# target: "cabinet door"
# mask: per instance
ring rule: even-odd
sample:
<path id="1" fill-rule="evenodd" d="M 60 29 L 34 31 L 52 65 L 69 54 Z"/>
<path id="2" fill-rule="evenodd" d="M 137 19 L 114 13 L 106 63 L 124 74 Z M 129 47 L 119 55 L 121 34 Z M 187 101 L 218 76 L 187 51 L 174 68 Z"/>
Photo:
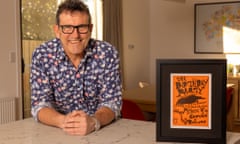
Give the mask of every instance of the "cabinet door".
<path id="1" fill-rule="evenodd" d="M 232 102 L 233 111 L 233 115 L 234 121 L 238 121 L 240 120 L 239 109 L 239 93 L 240 89 L 239 88 L 239 84 L 240 80 L 236 79 L 229 79 L 228 78 L 227 83 L 234 84 L 233 89 L 234 87 L 234 92 Z"/>

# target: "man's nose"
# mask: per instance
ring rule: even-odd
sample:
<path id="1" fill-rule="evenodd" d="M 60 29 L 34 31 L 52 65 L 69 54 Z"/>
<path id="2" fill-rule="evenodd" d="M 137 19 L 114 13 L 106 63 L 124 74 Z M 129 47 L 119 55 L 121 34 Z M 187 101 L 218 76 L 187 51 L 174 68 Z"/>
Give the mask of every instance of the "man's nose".
<path id="1" fill-rule="evenodd" d="M 80 34 L 77 27 L 74 27 L 73 32 L 72 34 L 77 35 L 79 36 Z"/>

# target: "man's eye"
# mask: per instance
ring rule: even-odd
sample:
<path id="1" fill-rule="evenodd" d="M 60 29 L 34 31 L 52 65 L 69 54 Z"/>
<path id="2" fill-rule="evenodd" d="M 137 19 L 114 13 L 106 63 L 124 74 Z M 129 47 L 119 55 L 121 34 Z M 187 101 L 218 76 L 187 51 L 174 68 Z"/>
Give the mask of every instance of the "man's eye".
<path id="1" fill-rule="evenodd" d="M 64 28 L 69 29 L 73 28 L 71 27 L 73 26 L 64 26 Z"/>

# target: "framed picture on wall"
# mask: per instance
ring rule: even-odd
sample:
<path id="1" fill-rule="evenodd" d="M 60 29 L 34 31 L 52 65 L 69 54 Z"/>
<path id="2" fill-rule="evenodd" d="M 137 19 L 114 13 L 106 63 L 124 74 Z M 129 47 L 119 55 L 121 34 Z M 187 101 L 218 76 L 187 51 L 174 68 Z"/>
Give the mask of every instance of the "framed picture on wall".
<path id="1" fill-rule="evenodd" d="M 208 53 L 212 54 L 217 53 L 215 54 L 228 53 L 240 53 L 240 32 L 239 34 L 240 26 L 240 2 L 230 2 L 208 3 L 201 3 L 195 4 L 194 9 L 195 14 L 194 39 L 194 53 Z"/>
<path id="2" fill-rule="evenodd" d="M 184 59 L 157 59 L 157 82 L 156 86 L 157 92 L 157 141 L 172 142 L 183 142 L 206 143 L 211 143 L 226 144 L 226 60 L 224 59 Z"/>

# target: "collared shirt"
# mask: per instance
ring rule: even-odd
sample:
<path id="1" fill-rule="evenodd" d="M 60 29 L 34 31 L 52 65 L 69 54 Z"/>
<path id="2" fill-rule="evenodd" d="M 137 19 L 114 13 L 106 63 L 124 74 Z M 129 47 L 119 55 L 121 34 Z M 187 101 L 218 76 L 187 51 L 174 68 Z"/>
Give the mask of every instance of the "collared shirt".
<path id="1" fill-rule="evenodd" d="M 31 112 L 34 118 L 37 120 L 37 115 L 40 109 L 44 107 L 51 107 L 63 114 L 66 114 L 75 110 L 83 110 L 89 115 L 93 115 L 100 107 L 104 106 L 109 108 L 114 111 L 116 117 L 120 116 L 120 112 L 122 103 L 121 91 L 122 87 L 120 78 L 119 61 L 118 52 L 113 46 L 106 42 L 92 39 L 90 39 L 89 43 L 85 50 L 85 56 L 81 61 L 77 69 L 74 66 L 66 55 L 59 39 L 56 38 L 52 40 L 42 44 L 33 52 L 32 58 L 30 82 L 31 86 Z"/>

